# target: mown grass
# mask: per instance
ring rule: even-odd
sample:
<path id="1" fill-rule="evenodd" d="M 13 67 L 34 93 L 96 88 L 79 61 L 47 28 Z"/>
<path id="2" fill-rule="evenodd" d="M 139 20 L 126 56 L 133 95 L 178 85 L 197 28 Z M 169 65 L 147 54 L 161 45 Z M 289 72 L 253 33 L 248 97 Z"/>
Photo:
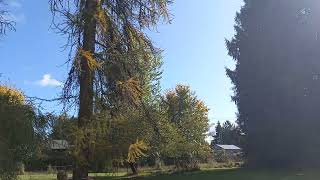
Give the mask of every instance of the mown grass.
<path id="1" fill-rule="evenodd" d="M 320 170 L 302 170 L 298 171 L 294 170 L 259 170 L 237 169 L 212 169 L 210 170 L 203 170 L 194 172 L 180 173 L 174 173 L 164 172 L 160 173 L 144 172 L 141 176 L 132 178 L 138 180 L 316 180 L 320 179 Z M 52 180 L 56 179 L 55 175 L 51 175 L 38 173 L 32 173 L 21 176 L 22 180 Z M 91 178 L 92 177 L 97 180 L 107 180 L 116 179 L 127 178 L 124 173 L 120 174 L 103 174 L 91 174 Z"/>

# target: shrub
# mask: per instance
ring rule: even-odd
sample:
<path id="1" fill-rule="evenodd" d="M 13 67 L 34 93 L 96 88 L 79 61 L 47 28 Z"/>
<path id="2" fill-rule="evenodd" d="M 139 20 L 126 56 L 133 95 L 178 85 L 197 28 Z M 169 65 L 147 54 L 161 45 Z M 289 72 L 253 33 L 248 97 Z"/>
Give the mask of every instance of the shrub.
<path id="1" fill-rule="evenodd" d="M 18 163 L 18 169 L 17 167 L 18 171 L 19 176 L 20 175 L 24 175 L 25 173 L 25 165 L 22 163 Z"/>
<path id="2" fill-rule="evenodd" d="M 56 173 L 56 169 L 54 168 L 50 165 L 49 165 L 47 169 L 47 173 L 50 174 L 55 174 Z"/>
<path id="3" fill-rule="evenodd" d="M 67 180 L 68 178 L 66 171 L 60 170 L 59 172 L 58 170 L 57 179 L 58 180 Z"/>
<path id="4" fill-rule="evenodd" d="M 215 152 L 214 156 L 215 160 L 219 163 L 227 163 L 232 161 L 232 158 L 229 156 L 223 151 L 219 151 Z"/>
<path id="5" fill-rule="evenodd" d="M 11 161 L 6 160 L 2 160 L 1 162 L 0 160 L 0 179 L 3 180 L 16 180 L 18 179 L 18 175 L 17 172 L 18 172 L 17 168 L 17 164 Z"/>

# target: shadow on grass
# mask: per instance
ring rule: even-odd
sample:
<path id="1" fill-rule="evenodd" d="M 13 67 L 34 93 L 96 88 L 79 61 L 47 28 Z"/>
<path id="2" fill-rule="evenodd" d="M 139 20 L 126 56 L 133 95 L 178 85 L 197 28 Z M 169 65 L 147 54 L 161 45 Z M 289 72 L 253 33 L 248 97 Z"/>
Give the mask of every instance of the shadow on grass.
<path id="1" fill-rule="evenodd" d="M 138 177 L 100 177 L 95 179 L 98 180 L 121 179 L 127 179 L 127 178 L 139 180 L 145 180 L 143 179 L 150 180 L 316 180 L 320 179 L 320 174 L 319 170 L 271 170 L 263 169 L 265 170 L 242 169 L 214 169 L 212 170 L 205 170 L 190 172 L 173 173 L 163 172 L 151 173 L 147 175 L 143 175 Z"/>
<path id="2" fill-rule="evenodd" d="M 210 178 L 211 180 L 213 173 L 215 176 L 228 175 L 241 171 L 238 169 L 216 169 L 214 170 L 203 170 L 188 172 L 173 172 L 175 173 L 167 172 L 160 172 L 162 171 L 151 172 L 146 174 L 142 173 L 142 175 L 134 177 L 130 176 L 112 177 L 95 177 L 95 180 L 124 179 L 133 179 L 137 180 L 144 179 L 156 180 L 161 179 L 187 179 L 197 179 Z"/>

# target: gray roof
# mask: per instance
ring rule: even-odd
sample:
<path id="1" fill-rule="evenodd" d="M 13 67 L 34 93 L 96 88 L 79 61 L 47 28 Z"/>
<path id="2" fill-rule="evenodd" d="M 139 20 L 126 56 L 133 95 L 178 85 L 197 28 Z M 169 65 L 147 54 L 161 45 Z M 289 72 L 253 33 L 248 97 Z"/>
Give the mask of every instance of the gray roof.
<path id="1" fill-rule="evenodd" d="M 217 144 L 217 146 L 225 150 L 240 150 L 242 149 L 234 145 L 223 145 Z"/>
<path id="2" fill-rule="evenodd" d="M 65 150 L 70 148 L 68 147 L 70 147 L 68 142 L 65 140 L 52 140 L 50 143 L 50 148 L 53 150 Z"/>

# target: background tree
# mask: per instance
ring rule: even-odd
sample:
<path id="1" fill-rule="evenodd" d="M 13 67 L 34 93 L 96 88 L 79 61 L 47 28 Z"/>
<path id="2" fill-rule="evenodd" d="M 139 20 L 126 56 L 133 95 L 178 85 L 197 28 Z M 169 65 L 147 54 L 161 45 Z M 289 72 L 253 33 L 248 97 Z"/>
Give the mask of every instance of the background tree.
<path id="1" fill-rule="evenodd" d="M 78 129 L 85 131 L 93 119 L 94 112 L 98 112 L 96 103 L 103 102 L 102 107 L 110 112 L 112 118 L 121 104 L 119 99 L 128 99 L 135 104 L 137 100 L 141 101 L 141 91 L 144 82 L 139 82 L 139 75 L 142 70 L 140 65 L 144 62 L 147 63 L 158 59 L 159 52 L 143 32 L 143 29 L 155 26 L 159 20 L 163 19 L 167 20 L 168 14 L 167 9 L 167 5 L 170 1 L 157 0 L 139 1 L 132 0 L 128 1 L 94 0 L 90 0 L 80 1 L 76 0 L 71 3 L 64 0 L 51 0 L 51 9 L 54 15 L 62 16 L 62 18 L 56 18 L 63 21 L 55 21 L 54 25 L 59 32 L 68 35 L 72 54 L 75 50 L 75 54 L 71 59 L 73 65 L 70 71 L 68 79 L 65 84 L 64 95 L 66 99 L 76 96 L 76 101 L 79 105 Z M 75 166 L 74 179 L 86 178 L 88 175 L 89 159 L 91 151 L 89 147 L 89 142 L 85 135 L 80 147 L 81 151 L 80 155 Z"/>
<path id="2" fill-rule="evenodd" d="M 47 120 L 50 124 L 50 128 L 51 130 L 48 136 L 49 136 L 50 139 L 59 140 L 66 140 L 70 142 L 71 142 L 70 135 L 71 137 L 72 131 L 72 127 L 77 123 L 77 119 L 70 117 L 66 114 L 62 114 L 58 116 L 51 114 L 47 114 L 46 116 Z"/>
<path id="3" fill-rule="evenodd" d="M 211 145 L 219 144 L 223 144 L 222 141 L 222 127 L 219 121 L 218 120 L 217 126 L 216 124 L 214 135 L 212 135 L 213 139 Z"/>
<path id="4" fill-rule="evenodd" d="M 212 145 L 219 144 L 224 144 L 241 146 L 242 139 L 241 132 L 237 126 L 233 124 L 229 121 L 227 121 L 223 123 L 223 126 L 220 125 L 220 122 L 218 122 L 216 128 L 216 132 L 214 136 L 213 135 Z"/>
<path id="5" fill-rule="evenodd" d="M 18 171 L 18 163 L 24 162 L 27 158 L 31 156 L 32 152 L 33 145 L 35 132 L 34 131 L 34 124 L 36 116 L 32 106 L 27 103 L 23 94 L 18 90 L 5 86 L 0 86 L 0 163 L 0 179 L 6 180 L 7 179 L 16 179 Z"/>
<path id="6" fill-rule="evenodd" d="M 164 142 L 161 144 L 164 155 L 174 159 L 176 167 L 188 170 L 198 168 L 199 160 L 207 155 L 210 151 L 209 144 L 205 141 L 209 127 L 208 121 L 208 109 L 204 102 L 198 99 L 188 86 L 178 85 L 174 91 L 167 92 L 163 98 L 163 108 L 165 111 L 166 119 L 165 119 L 161 130 L 167 132 L 163 134 Z"/>
<path id="7" fill-rule="evenodd" d="M 69 143 L 71 143 L 71 131 L 76 122 L 76 120 L 67 116 L 66 114 L 57 115 L 52 113 L 42 113 L 39 111 L 37 112 L 33 128 L 35 132 L 34 135 L 34 139 L 31 145 L 32 147 L 32 154 L 28 159 L 23 162 L 27 171 L 43 171 L 47 170 L 49 166 L 63 166 L 63 165 L 67 166 L 71 164 L 70 156 L 68 151 L 58 152 L 50 150 L 52 140 L 65 140 Z"/>
<path id="8" fill-rule="evenodd" d="M 223 144 L 228 144 L 239 145 L 240 139 L 239 140 L 240 134 L 236 126 L 229 121 L 227 121 L 223 124 L 222 131 L 222 140 Z"/>

